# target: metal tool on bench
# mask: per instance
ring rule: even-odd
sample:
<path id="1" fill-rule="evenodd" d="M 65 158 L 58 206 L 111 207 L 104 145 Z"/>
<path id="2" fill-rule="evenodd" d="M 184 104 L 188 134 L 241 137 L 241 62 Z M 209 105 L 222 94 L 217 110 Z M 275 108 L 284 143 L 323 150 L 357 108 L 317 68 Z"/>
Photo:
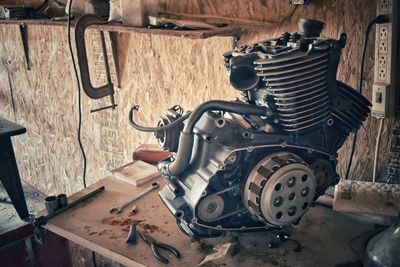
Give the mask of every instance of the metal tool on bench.
<path id="1" fill-rule="evenodd" d="M 78 61 L 79 65 L 82 87 L 87 96 L 93 99 L 99 99 L 110 95 L 111 105 L 99 108 L 91 111 L 94 112 L 110 108 L 115 109 L 116 106 L 114 96 L 114 86 L 111 80 L 111 76 L 109 66 L 107 55 L 104 33 L 100 30 L 101 37 L 101 41 L 103 53 L 105 68 L 107 80 L 107 84 L 96 88 L 92 84 L 90 78 L 89 68 L 86 49 L 85 38 L 85 32 L 88 27 L 92 25 L 99 25 L 108 23 L 95 16 L 96 15 L 86 14 L 81 17 L 77 22 L 75 28 L 75 35 L 77 54 Z"/>
<path id="2" fill-rule="evenodd" d="M 159 183 L 157 182 L 153 182 L 150 186 L 136 196 L 132 199 L 126 202 L 119 207 L 114 207 L 110 209 L 110 213 L 117 213 L 117 214 L 122 212 L 124 208 L 125 208 L 129 205 L 143 196 L 151 191 L 156 189 L 159 188 Z"/>
<path id="3" fill-rule="evenodd" d="M 126 242 L 126 243 L 131 244 L 136 244 L 137 240 L 137 235 L 136 224 L 131 224 L 128 235 Z"/>
<path id="4" fill-rule="evenodd" d="M 54 195 L 46 197 L 45 200 L 45 204 L 47 212 L 47 214 L 51 214 L 55 212 L 57 210 L 67 205 L 68 203 L 68 199 L 66 194 L 60 194 L 56 196 L 54 196 Z"/>
<path id="5" fill-rule="evenodd" d="M 34 229 L 34 237 L 36 241 L 40 244 L 43 244 L 43 226 L 51 219 L 65 211 L 73 207 L 74 207 L 90 198 L 101 192 L 105 190 L 105 186 L 101 186 L 95 190 L 64 206 L 56 210 L 52 213 L 45 216 L 41 216 L 34 219 L 33 223 Z"/>
<path id="6" fill-rule="evenodd" d="M 49 196 L 44 199 L 46 210 L 48 215 L 53 213 L 59 208 L 58 204 L 58 200 L 57 197 L 52 195 L 53 196 Z"/>
<path id="7" fill-rule="evenodd" d="M 161 248 L 172 253 L 175 257 L 179 259 L 181 256 L 179 251 L 173 247 L 169 245 L 162 243 L 158 243 L 155 239 L 148 235 L 140 231 L 138 232 L 142 239 L 150 246 L 153 253 L 153 254 L 157 260 L 163 263 L 168 264 L 169 260 L 160 253 L 159 248 Z"/>
<path id="8" fill-rule="evenodd" d="M 22 43 L 24 52 L 24 56 L 26 68 L 27 70 L 31 70 L 31 66 L 29 54 L 29 50 L 28 35 L 28 26 L 26 25 L 19 25 L 19 29 Z"/>

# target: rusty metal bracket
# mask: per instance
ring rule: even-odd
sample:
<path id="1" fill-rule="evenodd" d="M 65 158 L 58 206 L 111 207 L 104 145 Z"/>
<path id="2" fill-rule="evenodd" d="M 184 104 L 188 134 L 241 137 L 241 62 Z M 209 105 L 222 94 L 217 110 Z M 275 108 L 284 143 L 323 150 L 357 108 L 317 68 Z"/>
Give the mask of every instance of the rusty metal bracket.
<path id="1" fill-rule="evenodd" d="M 26 68 L 27 70 L 31 70 L 31 65 L 29 55 L 28 35 L 28 26 L 26 25 L 19 25 L 19 29 L 22 43 L 23 47 L 25 60 Z"/>
<path id="2" fill-rule="evenodd" d="M 107 84 L 99 87 L 94 87 L 91 82 L 90 77 L 87 55 L 85 40 L 85 31 L 89 26 L 94 25 L 104 24 L 108 23 L 94 15 L 88 14 L 81 17 L 77 22 L 75 29 L 75 38 L 77 53 L 79 67 L 80 71 L 81 81 L 83 89 L 87 96 L 93 99 L 99 99 L 110 95 L 111 101 L 111 105 L 93 110 L 90 112 L 94 112 L 110 108 L 115 109 L 116 106 L 114 96 L 114 86 L 111 80 L 106 48 L 104 34 L 101 30 L 101 41 L 106 73 L 107 80 Z"/>
<path id="3" fill-rule="evenodd" d="M 121 87 L 120 82 L 120 78 L 119 74 L 120 72 L 118 62 L 119 62 L 118 45 L 118 32 L 110 31 L 108 32 L 111 46 L 113 59 L 115 68 L 116 76 L 117 87 Z"/>

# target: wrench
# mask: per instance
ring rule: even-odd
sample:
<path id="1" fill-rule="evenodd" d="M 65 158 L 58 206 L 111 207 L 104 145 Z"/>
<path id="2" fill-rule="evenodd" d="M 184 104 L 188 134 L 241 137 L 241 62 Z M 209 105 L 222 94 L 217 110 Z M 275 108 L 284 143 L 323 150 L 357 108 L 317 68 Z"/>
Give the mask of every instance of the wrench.
<path id="1" fill-rule="evenodd" d="M 132 199 L 126 202 L 119 207 L 115 207 L 111 209 L 110 208 L 110 213 L 116 213 L 118 214 L 122 212 L 125 207 L 126 207 L 135 201 L 151 191 L 156 189 L 159 188 L 159 182 L 153 182 L 151 185 Z"/>

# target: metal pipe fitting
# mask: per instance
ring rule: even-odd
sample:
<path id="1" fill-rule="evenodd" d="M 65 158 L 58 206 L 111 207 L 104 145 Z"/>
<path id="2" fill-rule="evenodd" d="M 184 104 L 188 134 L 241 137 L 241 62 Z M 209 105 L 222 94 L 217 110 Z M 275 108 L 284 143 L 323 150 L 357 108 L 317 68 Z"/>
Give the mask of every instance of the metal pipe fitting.
<path id="1" fill-rule="evenodd" d="M 59 208 L 59 204 L 58 199 L 56 196 L 52 195 L 45 198 L 45 206 L 48 214 L 52 214 Z"/>
<path id="2" fill-rule="evenodd" d="M 59 208 L 66 206 L 68 203 L 68 199 L 66 194 L 60 194 L 56 197 L 58 198 L 58 202 Z"/>

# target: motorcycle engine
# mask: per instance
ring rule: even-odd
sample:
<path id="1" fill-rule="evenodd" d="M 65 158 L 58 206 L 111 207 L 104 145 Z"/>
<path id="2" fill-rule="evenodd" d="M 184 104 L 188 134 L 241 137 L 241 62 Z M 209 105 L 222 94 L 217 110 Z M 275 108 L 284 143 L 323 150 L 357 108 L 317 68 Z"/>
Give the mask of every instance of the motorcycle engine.
<path id="1" fill-rule="evenodd" d="M 163 148 L 172 152 L 172 156 L 157 164 L 167 184 L 159 193 L 162 200 L 175 217 L 180 228 L 193 238 L 215 237 L 226 231 L 242 231 L 268 229 L 297 223 L 316 198 L 325 192 L 328 187 L 337 183 L 339 178 L 336 172 L 337 152 L 351 132 L 357 131 L 370 112 L 370 102 L 351 87 L 335 79 L 341 51 L 346 42 L 346 35 L 342 33 L 338 40 L 319 37 L 324 23 L 314 20 L 300 19 L 297 33 L 283 33 L 281 37 L 239 47 L 224 54 L 224 60 L 232 86 L 241 92 L 243 99 L 232 101 L 211 101 L 203 103 L 193 111 L 185 114 L 179 106 L 175 106 L 162 116 L 157 127 L 152 128 L 140 126 L 133 121 L 134 107 L 130 112 L 130 121 L 133 128 L 156 133 L 156 137 Z"/>

